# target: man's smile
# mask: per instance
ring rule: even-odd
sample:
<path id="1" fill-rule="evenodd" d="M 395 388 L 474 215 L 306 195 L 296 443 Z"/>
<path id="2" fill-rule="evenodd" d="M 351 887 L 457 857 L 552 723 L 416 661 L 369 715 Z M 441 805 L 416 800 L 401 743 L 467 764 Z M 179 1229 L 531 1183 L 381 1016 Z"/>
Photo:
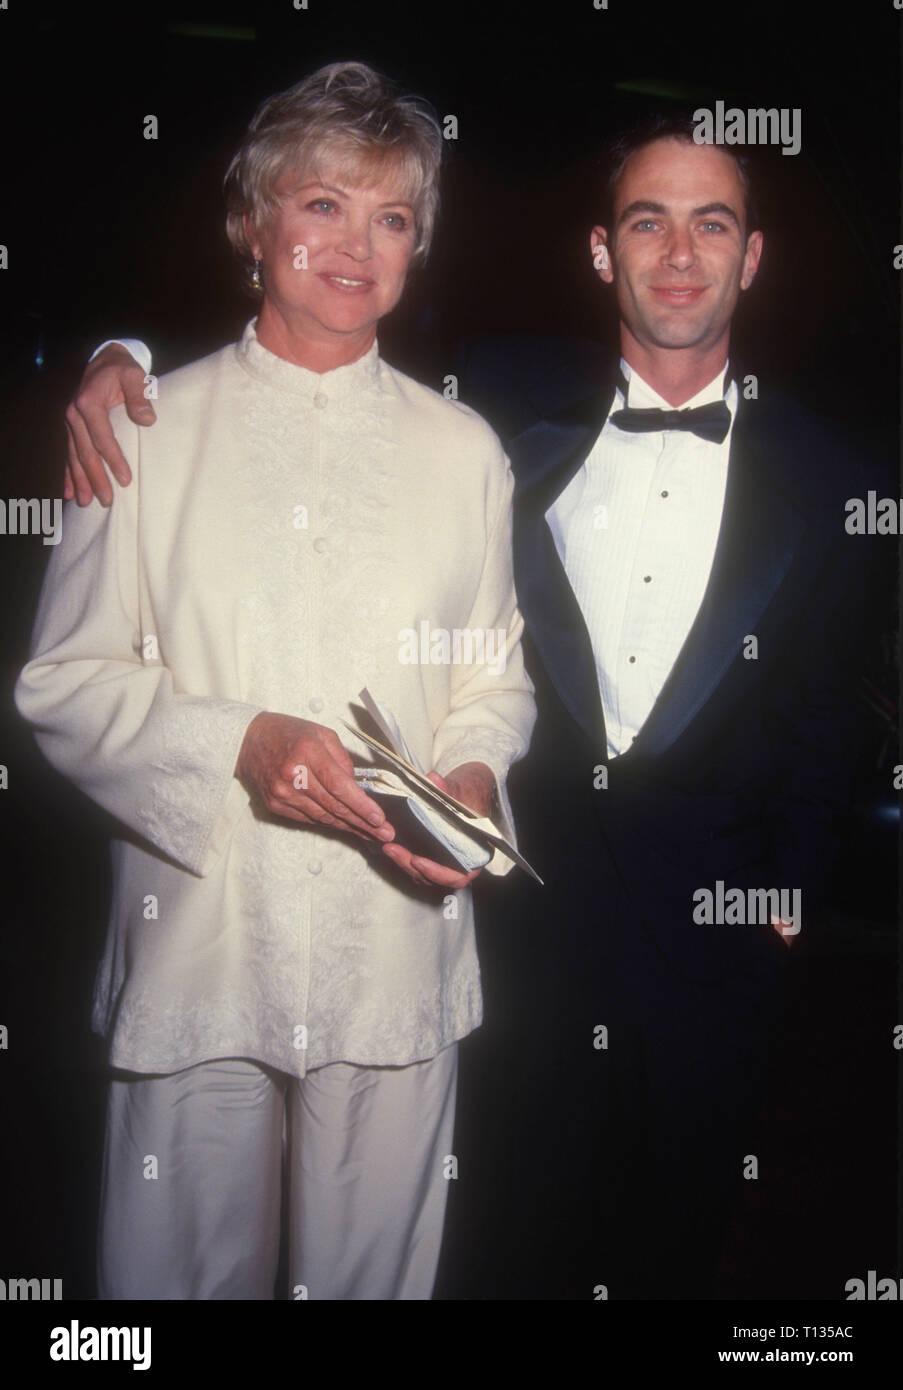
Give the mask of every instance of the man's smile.
<path id="1" fill-rule="evenodd" d="M 707 286 L 673 286 L 669 285 L 661 286 L 652 285 L 648 287 L 653 295 L 661 302 L 681 306 L 695 304 L 705 292 Z"/>

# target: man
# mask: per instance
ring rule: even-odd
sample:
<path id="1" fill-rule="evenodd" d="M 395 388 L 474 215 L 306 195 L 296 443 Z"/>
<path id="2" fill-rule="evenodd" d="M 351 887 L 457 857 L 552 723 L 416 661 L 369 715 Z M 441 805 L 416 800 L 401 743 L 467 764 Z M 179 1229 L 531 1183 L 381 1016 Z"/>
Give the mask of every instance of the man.
<path id="1" fill-rule="evenodd" d="M 734 363 L 729 353 L 732 316 L 756 276 L 763 249 L 744 161 L 722 148 L 694 143 L 692 123 L 663 119 L 635 130 L 613 145 L 607 214 L 590 236 L 596 273 L 617 295 L 621 361 L 610 366 L 588 345 L 518 340 L 474 347 L 463 367 L 467 398 L 499 430 L 516 475 L 515 571 L 540 715 L 530 753 L 513 793 L 524 851 L 545 875 L 550 903 L 541 914 L 534 895 L 504 902 L 481 944 L 489 1030 L 497 1018 L 494 1143 L 487 1159 L 495 1221 L 507 1191 L 512 1200 L 503 1256 L 523 1297 L 709 1297 L 731 1196 L 763 1160 L 755 1107 L 776 1037 L 790 949 L 815 921 L 818 891 L 830 867 L 833 814 L 846 803 L 855 750 L 856 633 L 866 611 L 868 555 L 844 534 L 844 500 L 868 487 L 861 464 L 822 426 Z M 510 1002 L 513 961 L 520 965 L 516 1015 Z"/>
<path id="2" fill-rule="evenodd" d="M 833 816 L 846 800 L 855 741 L 853 634 L 864 610 L 867 582 L 864 552 L 845 536 L 843 500 L 868 487 L 861 464 L 828 430 L 735 366 L 729 355 L 732 314 L 755 278 L 763 248 L 744 163 L 725 149 L 695 144 L 689 124 L 658 122 L 616 145 L 606 216 L 590 237 L 598 278 L 617 293 L 621 364 L 584 345 L 520 339 L 470 350 L 464 394 L 502 434 L 517 480 L 514 562 L 540 716 L 530 754 L 511 782 L 524 851 L 547 880 L 543 897 L 523 883 L 495 909 L 481 948 L 487 997 L 485 1037 L 476 1043 L 486 1114 L 472 1116 L 471 1158 L 483 1197 L 469 1208 L 462 1156 L 462 1240 L 483 1229 L 483 1246 L 473 1250 L 473 1288 L 490 1296 L 536 1298 L 709 1297 L 731 1192 L 761 1158 L 755 1104 L 777 1034 L 790 948 L 809 927 L 829 859 Z M 98 474 L 85 423 L 107 458 L 96 400 L 119 394 L 118 374 L 95 366 L 96 383 L 69 417 L 82 457 Z M 84 493 L 88 482 L 71 454 L 75 485 Z"/>

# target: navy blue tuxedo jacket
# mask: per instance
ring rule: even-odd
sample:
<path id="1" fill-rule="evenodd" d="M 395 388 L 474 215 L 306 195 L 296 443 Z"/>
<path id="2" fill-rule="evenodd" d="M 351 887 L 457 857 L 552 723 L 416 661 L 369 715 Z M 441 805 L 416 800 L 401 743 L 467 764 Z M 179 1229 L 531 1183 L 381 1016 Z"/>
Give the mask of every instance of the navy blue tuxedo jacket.
<path id="1" fill-rule="evenodd" d="M 544 515 L 580 467 L 602 427 L 613 398 L 617 360 L 592 343 L 520 336 L 476 341 L 463 350 L 458 363 L 462 397 L 493 424 L 505 445 L 516 478 L 514 546 L 517 593 L 525 620 L 528 668 L 537 687 L 538 723 L 526 761 L 512 772 L 512 798 L 523 847 L 549 885 L 534 898 L 535 910 L 560 915 L 583 931 L 603 932 L 612 912 L 643 928 L 673 970 L 701 981 L 787 951 L 770 925 L 705 925 L 694 921 L 695 890 L 769 888 L 801 891 L 803 933 L 811 930 L 836 852 L 836 818 L 849 802 L 861 719 L 861 647 L 874 610 L 875 554 L 887 538 L 846 535 L 844 501 L 880 484 L 880 474 L 839 441 L 835 430 L 768 389 L 747 400 L 742 393 L 732 435 L 724 512 L 710 579 L 696 620 L 651 713 L 629 752 L 608 762 L 602 708 L 589 636 Z M 756 659 L 744 656 L 749 635 L 757 639 Z"/>

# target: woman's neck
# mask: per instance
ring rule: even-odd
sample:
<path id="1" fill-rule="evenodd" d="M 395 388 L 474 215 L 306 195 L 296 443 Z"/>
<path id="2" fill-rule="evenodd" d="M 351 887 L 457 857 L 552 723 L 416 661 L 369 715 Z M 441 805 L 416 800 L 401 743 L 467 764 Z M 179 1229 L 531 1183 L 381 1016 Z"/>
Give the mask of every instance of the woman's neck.
<path id="1" fill-rule="evenodd" d="M 294 330 L 265 298 L 257 319 L 256 334 L 258 342 L 274 355 L 316 373 L 321 374 L 355 362 L 368 352 L 376 337 L 375 326 L 369 325 L 360 331 L 346 334 L 324 334 L 320 337 Z"/>

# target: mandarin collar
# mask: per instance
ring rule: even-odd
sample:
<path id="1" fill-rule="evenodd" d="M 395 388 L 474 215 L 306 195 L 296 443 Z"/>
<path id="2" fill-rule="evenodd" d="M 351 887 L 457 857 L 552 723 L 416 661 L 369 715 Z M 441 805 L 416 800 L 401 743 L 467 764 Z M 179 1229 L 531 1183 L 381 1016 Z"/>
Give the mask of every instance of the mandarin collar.
<path id="1" fill-rule="evenodd" d="M 236 345 L 236 353 L 240 363 L 251 375 L 282 391 L 307 400 L 345 400 L 376 384 L 380 375 L 380 357 L 376 339 L 365 354 L 353 362 L 322 373 L 318 373 L 277 356 L 261 345 L 257 338 L 255 317 L 246 325 L 241 340 Z"/>

